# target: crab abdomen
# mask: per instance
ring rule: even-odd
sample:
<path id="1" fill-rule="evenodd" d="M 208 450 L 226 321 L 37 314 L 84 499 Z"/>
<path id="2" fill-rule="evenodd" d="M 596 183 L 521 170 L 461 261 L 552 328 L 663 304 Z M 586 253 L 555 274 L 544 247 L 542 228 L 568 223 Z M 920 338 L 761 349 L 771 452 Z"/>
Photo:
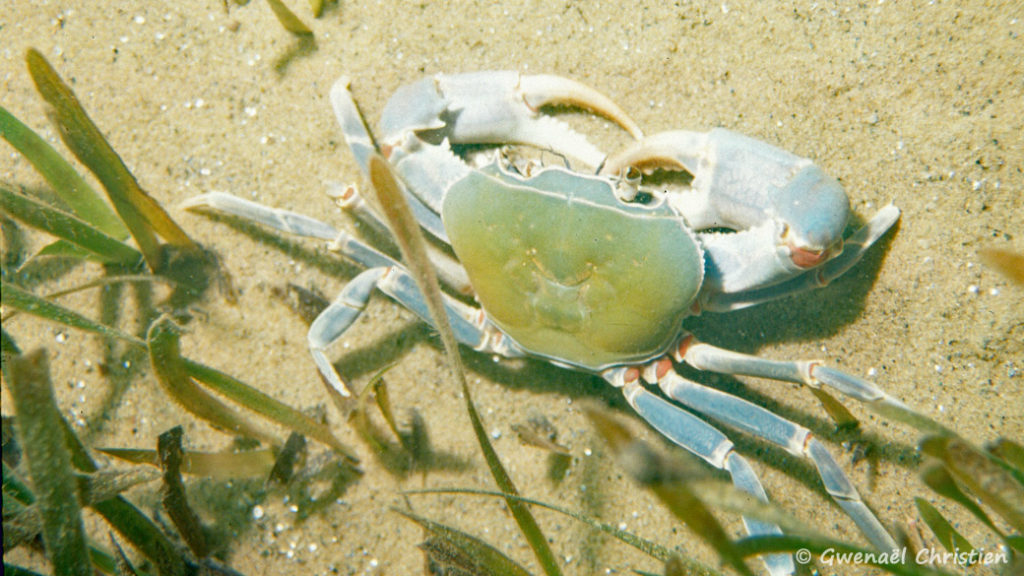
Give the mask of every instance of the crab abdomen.
<path id="1" fill-rule="evenodd" d="M 502 173 L 490 175 L 475 171 L 452 186 L 445 198 L 441 215 L 452 247 L 467 272 L 478 299 L 491 321 L 529 353 L 594 371 L 613 365 L 644 360 L 663 352 L 670 345 L 699 290 L 703 276 L 703 255 L 693 235 L 669 208 L 652 209 L 618 203 L 607 180 L 577 175 L 560 169 L 547 169 L 529 180 Z"/>

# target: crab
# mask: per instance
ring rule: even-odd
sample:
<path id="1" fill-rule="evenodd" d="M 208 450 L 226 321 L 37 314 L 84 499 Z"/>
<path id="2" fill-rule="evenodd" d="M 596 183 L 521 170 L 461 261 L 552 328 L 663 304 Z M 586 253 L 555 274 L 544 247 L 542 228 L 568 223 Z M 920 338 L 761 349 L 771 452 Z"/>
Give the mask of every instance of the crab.
<path id="1" fill-rule="evenodd" d="M 702 371 L 758 377 L 832 389 L 868 405 L 904 406 L 873 383 L 813 361 L 775 361 L 729 351 L 698 341 L 681 327 L 684 319 L 704 311 L 730 311 L 823 286 L 850 269 L 899 218 L 899 209 L 888 205 L 844 241 L 851 206 L 840 185 L 809 160 L 754 139 L 718 127 L 707 132 L 672 131 L 646 136 L 616 103 L 590 87 L 562 77 L 511 72 L 482 72 L 431 77 L 400 88 L 383 108 L 378 141 L 371 136 L 344 77 L 329 93 L 334 111 L 357 163 L 367 173 L 370 156 L 379 150 L 399 177 L 416 219 L 433 241 L 432 261 L 451 292 L 444 304 L 458 342 L 482 352 L 509 358 L 531 356 L 564 367 L 598 375 L 623 392 L 632 409 L 664 436 L 730 475 L 735 486 L 763 501 L 768 499 L 754 469 L 712 421 L 752 434 L 813 463 L 826 490 L 876 548 L 887 552 L 897 545 L 823 444 L 809 430 L 748 401 L 678 375 L 675 366 L 682 363 Z M 307 343 L 320 374 L 343 396 L 350 392 L 326 352 L 351 327 L 376 288 L 429 322 L 430 317 L 418 288 L 401 263 L 350 234 L 300 214 L 267 207 L 216 191 L 190 200 L 186 207 L 210 209 L 246 218 L 281 231 L 330 241 L 330 247 L 365 267 L 311 325 Z M 603 117 L 627 131 L 634 140 L 618 152 L 607 155 L 574 130 L 545 112 L 553 105 L 572 105 Z M 386 228 L 373 205 L 351 187 L 336 195 L 341 205 L 372 224 Z M 792 557 L 779 554 L 762 558 L 771 574 L 792 573 Z M 781 533 L 776 525 L 744 517 L 750 535 Z M 648 178 L 655 171 L 678 172 L 690 178 Z M 537 150 L 542 160 L 521 158 L 523 149 Z"/>

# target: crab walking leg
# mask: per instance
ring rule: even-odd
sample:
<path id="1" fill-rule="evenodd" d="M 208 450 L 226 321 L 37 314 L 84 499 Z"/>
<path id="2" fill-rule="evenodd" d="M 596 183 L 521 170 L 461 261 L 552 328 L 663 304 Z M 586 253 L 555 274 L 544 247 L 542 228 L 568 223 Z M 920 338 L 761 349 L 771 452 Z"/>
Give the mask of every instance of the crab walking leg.
<path id="1" fill-rule="evenodd" d="M 221 192 L 212 192 L 193 197 L 182 203 L 181 207 L 190 210 L 207 209 L 252 221 L 283 232 L 306 237 L 333 240 L 338 236 L 339 231 L 330 225 L 302 214 L 268 207 L 233 195 Z"/>
<path id="2" fill-rule="evenodd" d="M 395 266 L 399 265 L 397 261 L 373 248 L 357 238 L 328 224 L 298 213 L 269 207 L 225 193 L 214 192 L 194 197 L 183 203 L 182 207 L 190 210 L 207 209 L 248 220 L 283 232 L 305 237 L 330 240 L 329 249 L 335 251 L 367 268 Z M 471 288 L 464 269 L 441 251 L 432 249 L 428 253 L 432 263 L 437 267 L 439 277 L 448 286 L 462 294 L 468 294 Z"/>
<path id="3" fill-rule="evenodd" d="M 327 348 L 342 337 L 364 310 L 372 292 L 376 288 L 430 323 L 430 315 L 421 293 L 413 280 L 404 269 L 396 265 L 369 269 L 356 276 L 342 290 L 338 297 L 315 319 L 308 332 L 307 339 L 311 354 L 320 372 L 328 383 L 343 396 L 349 396 L 350 392 L 328 358 L 326 352 Z M 523 351 L 509 339 L 491 329 L 480 310 L 443 295 L 445 308 L 453 331 L 458 342 L 484 352 L 494 353 L 509 357 L 523 356 Z"/>
<path id="4" fill-rule="evenodd" d="M 329 190 L 328 194 L 333 198 L 338 206 L 358 219 L 371 225 L 377 233 L 386 236 L 390 236 L 390 230 L 375 207 L 359 193 L 354 184 L 346 187 Z M 418 198 L 410 194 L 406 194 L 413 216 L 425 231 L 435 238 L 446 244 L 450 244 L 440 216 Z"/>
<path id="5" fill-rule="evenodd" d="M 188 209 L 210 209 L 220 213 L 238 217 L 284 232 L 304 237 L 331 240 L 331 248 L 367 268 L 397 265 L 396 261 L 371 247 L 346 232 L 338 230 L 328 224 L 298 213 L 272 208 L 225 193 L 214 192 L 197 196 L 186 201 L 182 206 Z"/>
<path id="6" fill-rule="evenodd" d="M 833 280 L 845 273 L 860 261 L 868 249 L 890 230 L 900 218 L 900 210 L 892 205 L 886 205 L 866 225 L 859 229 L 846 240 L 842 252 L 821 266 L 807 271 L 798 276 L 770 286 L 734 292 L 708 292 L 709 296 L 702 304 L 702 310 L 720 312 L 741 309 L 764 302 L 826 286 Z M 738 242 L 729 238 L 736 235 L 725 235 L 711 240 L 726 245 L 731 242 L 735 245 L 733 251 L 738 255 L 744 251 L 739 249 Z M 717 259 L 719 264 L 726 260 L 717 248 L 709 248 L 709 258 Z M 701 234 L 702 239 L 707 240 L 707 235 Z"/>
<path id="7" fill-rule="evenodd" d="M 883 406 L 899 410 L 910 410 L 907 406 L 871 382 L 829 367 L 815 361 L 777 361 L 731 351 L 698 341 L 691 335 L 685 335 L 673 356 L 679 362 L 684 362 L 697 369 L 725 374 L 751 376 L 802 384 L 815 388 L 825 385 L 845 395 L 853 398 L 878 411 L 887 412 Z"/>
<path id="8" fill-rule="evenodd" d="M 413 207 L 415 216 L 431 234 L 446 241 L 443 226 L 438 215 L 444 195 L 450 185 L 464 177 L 471 170 L 464 162 L 453 154 L 446 144 L 436 145 L 422 141 L 416 135 L 416 130 L 433 130 L 443 128 L 445 123 L 439 117 L 445 110 L 443 101 L 404 100 L 400 93 L 412 91 L 403 98 L 416 98 L 415 89 L 426 81 L 401 88 L 389 101 L 386 109 L 393 109 L 392 115 L 403 115 L 408 128 L 393 133 L 386 131 L 381 151 L 401 177 L 406 197 Z M 348 78 L 343 77 L 334 84 L 330 93 L 331 103 L 346 140 L 362 172 L 369 176 L 368 160 L 378 148 L 372 137 L 350 91 Z M 433 217 L 418 209 L 417 204 L 433 213 Z"/>
<path id="9" fill-rule="evenodd" d="M 745 459 L 735 451 L 732 443 L 724 434 L 696 416 L 662 399 L 641 386 L 638 378 L 627 380 L 628 367 L 610 369 L 602 374 L 605 379 L 622 390 L 628 402 L 639 415 L 664 436 L 717 468 L 728 472 L 735 486 L 763 502 L 768 502 L 767 495 L 756 474 Z M 795 570 L 791 556 L 784 554 L 775 554 L 762 557 L 771 575 L 792 574 Z M 783 534 L 778 526 L 752 518 L 742 517 L 747 533 L 753 536 Z"/>
<path id="10" fill-rule="evenodd" d="M 945 427 L 924 415 L 918 413 L 871 382 L 825 365 L 817 361 L 776 361 L 731 351 L 698 341 L 691 335 L 686 334 L 672 357 L 677 361 L 684 362 L 697 369 L 725 374 L 751 376 L 802 384 L 815 388 L 826 386 L 860 402 L 873 411 L 887 418 L 901 421 L 934 433 L 949 433 Z"/>
<path id="11" fill-rule="evenodd" d="M 651 363 L 645 367 L 643 377 L 650 382 L 656 382 L 664 393 L 670 398 L 726 424 L 745 431 L 778 445 L 794 455 L 811 459 L 816 468 L 827 492 L 854 521 L 875 548 L 886 553 L 898 547 L 892 537 L 864 502 L 858 492 L 828 451 L 808 430 L 748 401 L 685 379 L 677 374 L 667 359 Z"/>
<path id="12" fill-rule="evenodd" d="M 427 255 L 440 280 L 457 294 L 470 296 L 474 292 L 466 271 L 459 262 L 445 251 L 428 242 L 427 247 Z M 355 217 L 373 227 L 378 233 L 387 234 L 391 232 L 381 218 L 361 196 L 354 186 L 350 186 L 343 192 L 334 196 L 339 206 L 350 213 Z M 422 225 L 424 221 L 416 219 Z M 413 217 L 417 216 L 415 208 Z M 396 261 L 390 264 L 397 265 Z"/>

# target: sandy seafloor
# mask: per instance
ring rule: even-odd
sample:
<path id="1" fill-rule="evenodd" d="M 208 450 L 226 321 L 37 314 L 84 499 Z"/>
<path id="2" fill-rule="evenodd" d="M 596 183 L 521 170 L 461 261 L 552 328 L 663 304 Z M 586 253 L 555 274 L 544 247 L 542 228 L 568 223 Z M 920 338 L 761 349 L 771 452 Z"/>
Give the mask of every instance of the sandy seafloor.
<path id="1" fill-rule="evenodd" d="M 409 314 L 380 296 L 333 354 L 357 386 L 394 361 L 387 378 L 398 413 L 421 412 L 437 449 L 469 459 L 471 468 L 399 479 L 382 468 L 329 402 L 305 349 L 305 324 L 270 292 L 288 281 L 334 295 L 357 269 L 333 264 L 319 241 L 297 241 L 286 254 L 260 238 L 177 206 L 196 193 L 223 191 L 350 225 L 323 193 L 328 181 L 361 181 L 331 113 L 326 93 L 336 78 L 347 74 L 365 114 L 374 123 L 391 91 L 426 74 L 495 69 L 561 74 L 586 82 L 621 104 L 646 131 L 728 127 L 810 158 L 843 182 L 859 223 L 891 201 L 904 211 L 900 226 L 853 271 L 827 289 L 742 312 L 691 319 L 687 325 L 705 340 L 746 352 L 781 358 L 821 358 L 856 375 L 870 376 L 889 392 L 976 442 L 1024 437 L 1024 291 L 980 263 L 977 250 L 989 246 L 1024 251 L 1024 9 L 1020 2 L 707 3 L 703 2 L 578 3 L 566 2 L 340 2 L 315 21 L 304 2 L 290 3 L 315 32 L 315 49 L 295 56 L 298 41 L 283 30 L 264 2 L 226 8 L 219 2 L 14 1 L 0 11 L 0 104 L 52 141 L 57 141 L 23 64 L 26 49 L 36 46 L 71 84 L 90 114 L 146 188 L 197 240 L 220 253 L 241 295 L 236 307 L 212 293 L 182 339 L 186 355 L 232 374 L 301 409 L 324 407 L 336 435 L 359 450 L 365 475 L 325 512 L 299 525 L 278 492 L 261 503 L 266 515 L 255 521 L 240 494 L 235 505 L 247 519 L 229 547 L 228 564 L 247 574 L 415 574 L 423 572 L 422 530 L 390 510 L 404 505 L 402 489 L 492 485 L 436 341 Z M 641 438 L 661 442 L 600 379 L 534 363 L 501 363 L 467 352 L 475 397 L 500 454 L 523 494 L 578 509 L 713 564 L 713 555 L 617 466 L 578 408 L 583 399 L 608 404 Z M 849 445 L 828 441 L 833 453 L 885 523 L 907 526 L 917 518 L 912 499 L 921 495 L 948 513 L 975 544 L 990 549 L 998 543 L 975 523 L 931 495 L 917 478 L 911 457 L 918 435 L 852 405 L 878 458 L 854 462 Z M 97 368 L 100 344 L 83 334 L 21 316 L 3 325 L 22 348 L 49 348 L 62 408 L 72 421 L 93 423 L 108 384 Z M 79 428 L 93 446 L 153 447 L 157 433 L 183 423 L 188 447 L 198 450 L 226 449 L 232 439 L 174 408 L 143 367 L 107 426 Z M 776 502 L 829 535 L 858 540 L 854 525 L 828 500 L 808 466 L 742 437 L 740 442 Z M 658 562 L 556 513 L 536 512 L 568 574 L 659 572 Z M 409 496 L 415 511 L 477 534 L 536 571 L 523 539 L 500 502 L 476 496 Z M 817 402 L 803 389 L 751 379 L 707 379 L 750 398 L 772 397 L 773 406 L 831 439 L 831 427 Z M 566 478 L 556 485 L 546 478 L 545 453 L 520 443 L 511 427 L 539 414 L 548 417 L 573 456 Z M 35 186 L 42 182 L 25 160 L 3 144 L 0 178 L 8 184 Z M 582 124 L 606 150 L 626 142 L 623 136 L 596 123 Z M 88 314 L 96 309 L 96 294 L 65 298 L 64 303 Z M 193 482 L 195 499 L 226 492 Z M 106 529 L 90 518 L 97 541 L 106 542 Z M 152 491 L 141 490 L 135 498 L 151 507 Z M 730 531 L 739 534 L 738 519 L 724 514 Z M 821 567 L 825 573 L 855 571 L 848 566 Z M 4 560 L 34 563 L 21 551 Z"/>

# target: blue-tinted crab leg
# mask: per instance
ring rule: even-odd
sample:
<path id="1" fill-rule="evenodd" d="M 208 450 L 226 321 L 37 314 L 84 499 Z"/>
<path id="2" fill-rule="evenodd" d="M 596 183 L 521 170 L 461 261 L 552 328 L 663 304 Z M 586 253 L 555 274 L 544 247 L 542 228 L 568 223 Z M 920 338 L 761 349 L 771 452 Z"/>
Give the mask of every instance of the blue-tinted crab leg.
<path id="1" fill-rule="evenodd" d="M 815 388 L 825 385 L 870 407 L 884 404 L 896 409 L 909 410 L 907 406 L 871 382 L 823 365 L 817 361 L 777 361 L 723 349 L 698 341 L 691 335 L 686 335 L 673 355 L 677 361 L 686 363 L 699 370 L 735 375 L 744 375 L 802 384 Z"/>
<path id="2" fill-rule="evenodd" d="M 796 456 L 810 459 L 814 464 L 826 490 L 837 504 L 850 516 L 875 548 L 886 553 L 897 547 L 892 537 L 864 502 L 856 489 L 825 447 L 804 427 L 789 421 L 757 405 L 718 390 L 707 387 L 683 378 L 672 369 L 671 362 L 665 359 L 650 364 L 644 369 L 643 376 L 647 382 L 656 382 L 667 397 L 728 425 L 752 434 L 777 445 Z"/>
<path id="3" fill-rule="evenodd" d="M 776 361 L 723 349 L 698 341 L 690 335 L 685 335 L 673 355 L 676 362 L 684 362 L 699 370 L 735 375 L 744 375 L 802 384 L 815 388 L 826 386 L 860 402 L 870 409 L 887 418 L 896 419 L 935 433 L 947 433 L 946 429 L 929 418 L 918 413 L 871 382 L 825 365 L 817 361 Z"/>
<path id="4" fill-rule="evenodd" d="M 563 123 L 540 113 L 539 108 L 549 104 L 565 104 L 586 108 L 613 121 L 638 138 L 643 136 L 637 125 L 614 102 L 590 87 L 569 79 L 547 75 L 525 76 L 509 71 L 436 76 L 399 88 L 385 106 L 380 123 L 381 149 L 388 158 L 395 148 L 411 154 L 418 145 L 415 141 L 430 140 L 436 144 L 443 140 L 456 144 L 523 144 L 554 151 L 581 160 L 594 168 L 603 161 L 605 154 Z M 336 85 L 331 95 L 337 112 L 342 110 L 339 100 L 344 96 Z M 353 128 L 352 115 L 346 112 L 347 122 L 341 122 L 347 134 Z M 439 165 L 435 163 L 425 167 L 437 171 Z M 442 173 L 437 182 L 450 181 Z M 428 205 L 438 207 L 425 198 Z M 446 144 L 441 147 L 449 153 Z"/>
<path id="5" fill-rule="evenodd" d="M 336 229 L 331 225 L 298 213 L 272 208 L 227 193 L 214 192 L 193 197 L 181 205 L 188 209 L 210 209 L 217 212 L 239 217 L 283 232 L 306 237 L 333 241 L 331 246 L 347 257 L 367 268 L 395 265 L 395 261 L 386 255 L 374 249 L 347 233 Z"/>
<path id="6" fill-rule="evenodd" d="M 189 210 L 206 209 L 241 218 L 264 225 L 283 232 L 306 237 L 333 240 L 338 234 L 338 230 L 326 223 L 298 213 L 268 207 L 233 195 L 220 192 L 212 192 L 193 197 L 182 203 L 181 207 Z"/>
<path id="7" fill-rule="evenodd" d="M 329 193 L 339 207 L 373 226 L 378 232 L 390 235 L 390 231 L 374 206 L 362 196 L 354 186 L 349 186 L 342 190 Z M 406 197 L 414 217 L 423 229 L 433 237 L 447 245 L 451 245 L 444 228 L 440 216 L 424 204 L 415 195 L 406 193 Z"/>
<path id="8" fill-rule="evenodd" d="M 768 502 L 767 496 L 756 474 L 745 459 L 735 451 L 732 442 L 721 432 L 694 415 L 666 401 L 643 388 L 635 369 L 627 367 L 621 367 L 608 370 L 602 374 L 605 379 L 622 390 L 628 402 L 639 415 L 664 436 L 712 465 L 729 473 L 735 486 L 763 502 Z M 776 554 L 762 557 L 772 575 L 794 573 L 794 566 L 790 555 Z M 745 527 L 750 536 L 783 534 L 778 526 L 752 518 L 743 517 Z"/>
<path id="9" fill-rule="evenodd" d="M 848 218 L 849 202 L 840 185 L 809 160 L 769 144 L 725 129 L 715 128 L 708 132 L 672 131 L 655 134 L 635 143 L 606 160 L 604 170 L 615 175 L 631 165 L 642 169 L 661 168 L 689 171 L 694 177 L 689 189 L 668 195 L 670 203 L 682 213 L 692 228 L 727 227 L 736 230 L 749 229 L 770 220 L 776 220 L 788 228 L 783 231 L 787 243 L 809 253 L 798 254 L 797 261 L 814 258 L 810 251 L 827 251 L 841 236 Z"/>
<path id="10" fill-rule="evenodd" d="M 859 262 L 867 250 L 885 234 L 899 220 L 900 210 L 891 204 L 880 210 L 865 226 L 859 229 L 845 241 L 845 245 L 842 252 L 818 268 L 809 270 L 798 276 L 771 286 L 731 293 L 725 292 L 708 292 L 701 306 L 703 310 L 722 312 L 739 309 L 782 297 L 807 291 L 824 286 L 843 274 Z"/>
<path id="11" fill-rule="evenodd" d="M 467 273 L 460 263 L 448 253 L 432 244 L 427 244 L 428 255 L 441 281 L 459 294 L 468 295 L 473 292 Z M 342 191 L 332 195 L 341 209 L 352 213 L 357 218 L 373 227 L 379 234 L 390 234 L 390 230 L 381 218 L 363 197 L 359 193 L 353 185 Z M 447 244 L 447 238 L 438 238 Z M 417 217 L 418 221 L 423 225 L 423 221 Z M 414 209 L 414 218 L 418 215 Z"/>
<path id="12" fill-rule="evenodd" d="M 370 268 L 359 274 L 346 285 L 336 299 L 315 319 L 308 332 L 307 339 L 311 354 L 323 378 L 343 396 L 350 396 L 350 391 L 327 357 L 326 350 L 331 344 L 340 339 L 362 313 L 374 289 L 378 289 L 421 317 L 425 321 L 430 323 L 430 315 L 421 293 L 413 280 L 404 269 L 397 266 Z M 444 304 L 452 328 L 458 342 L 481 351 L 499 354 L 508 357 L 518 357 L 524 355 L 518 346 L 502 334 L 490 327 L 480 310 L 444 295 Z"/>
<path id="13" fill-rule="evenodd" d="M 464 177 L 470 168 L 450 150 L 449 144 L 527 144 L 577 158 L 596 167 L 606 155 L 566 125 L 537 111 L 542 105 L 562 103 L 585 107 L 611 119 L 638 137 L 642 135 L 635 123 L 607 97 L 578 82 L 553 76 L 522 76 L 514 72 L 483 72 L 479 73 L 430 78 L 399 88 L 386 105 L 381 118 L 380 149 L 401 177 L 418 220 L 437 238 L 446 239 L 438 216 L 445 193 L 453 183 Z M 366 174 L 368 155 L 376 146 L 351 94 L 348 78 L 341 78 L 331 90 L 331 101 L 343 131 L 357 161 Z M 433 211 L 416 210 L 420 202 Z"/>
<path id="14" fill-rule="evenodd" d="M 182 204 L 185 209 L 208 209 L 221 213 L 239 217 L 287 233 L 305 237 L 330 240 L 329 249 L 337 252 L 366 268 L 399 266 L 397 261 L 373 248 L 347 232 L 339 230 L 328 224 L 298 213 L 270 207 L 225 193 L 214 192 L 193 197 Z M 441 251 L 432 249 L 428 254 L 438 271 L 438 275 L 445 284 L 459 293 L 469 293 L 470 289 L 465 270 Z"/>
<path id="15" fill-rule="evenodd" d="M 383 117 L 384 138 L 381 143 L 381 151 L 401 177 L 407 198 L 413 207 L 415 216 L 435 237 L 444 238 L 444 232 L 439 217 L 441 202 L 449 185 L 465 176 L 469 169 L 462 160 L 454 155 L 446 145 L 435 145 L 420 140 L 415 134 L 415 130 L 436 129 L 444 126 L 439 115 L 444 111 L 443 102 L 405 100 L 404 98 L 416 98 L 413 90 L 431 79 L 401 88 L 391 99 L 385 111 L 392 109 L 391 115 L 404 114 L 404 120 L 411 125 L 406 129 L 393 134 L 387 129 Z M 376 150 L 376 145 L 350 91 L 348 78 L 341 78 L 332 87 L 330 97 L 335 114 L 348 144 L 363 173 L 368 175 L 368 160 L 370 153 Z"/>

